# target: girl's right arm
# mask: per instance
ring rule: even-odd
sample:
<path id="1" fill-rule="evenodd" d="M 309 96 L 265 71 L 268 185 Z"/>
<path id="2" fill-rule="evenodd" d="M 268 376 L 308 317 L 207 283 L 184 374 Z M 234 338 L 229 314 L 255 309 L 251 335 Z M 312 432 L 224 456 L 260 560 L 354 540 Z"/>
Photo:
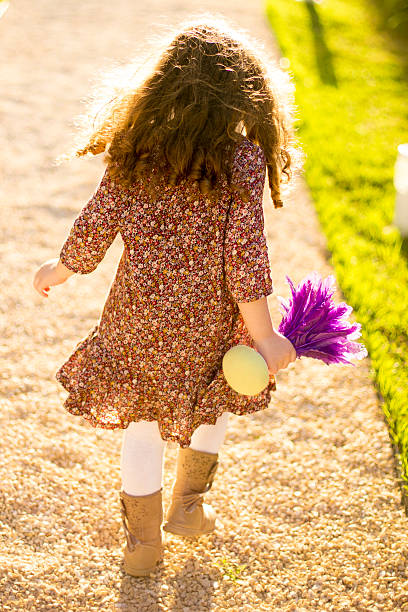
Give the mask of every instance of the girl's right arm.
<path id="1" fill-rule="evenodd" d="M 54 258 L 47 261 L 36 271 L 33 282 L 33 285 L 37 292 L 44 297 L 48 297 L 48 293 L 50 287 L 64 283 L 74 272 L 67 268 L 58 258 Z"/>
<path id="2" fill-rule="evenodd" d="M 270 374 L 276 374 L 278 370 L 286 368 L 292 362 L 296 360 L 296 351 L 291 342 L 276 330 L 274 328 L 270 315 L 266 296 L 257 300 L 249 302 L 239 302 L 237 303 L 245 324 L 254 342 L 255 349 L 262 355 L 266 362 Z"/>

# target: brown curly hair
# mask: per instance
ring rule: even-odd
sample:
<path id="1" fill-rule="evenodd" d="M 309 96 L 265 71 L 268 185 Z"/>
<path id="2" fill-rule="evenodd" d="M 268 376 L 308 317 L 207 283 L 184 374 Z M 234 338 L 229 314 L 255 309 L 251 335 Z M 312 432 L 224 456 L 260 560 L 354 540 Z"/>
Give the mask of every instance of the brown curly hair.
<path id="1" fill-rule="evenodd" d="M 275 67 L 273 81 L 268 75 L 266 65 L 252 49 L 247 38 L 224 22 L 222 27 L 212 25 L 217 19 L 203 21 L 190 21 L 167 45 L 150 74 L 136 87 L 130 79 L 112 98 L 103 100 L 102 107 L 94 118 L 91 132 L 86 135 L 85 143 L 74 150 L 75 157 L 105 152 L 104 160 L 109 166 L 110 175 L 124 186 L 130 186 L 149 172 L 150 189 L 163 179 L 167 185 L 176 185 L 183 179 L 194 181 L 201 193 L 211 197 L 218 184 L 218 179 L 224 174 L 231 187 L 231 158 L 235 143 L 244 136 L 262 148 L 265 156 L 272 199 L 276 208 L 283 206 L 280 187 L 283 173 L 290 180 L 295 160 L 300 168 L 301 149 L 294 146 L 293 116 L 295 107 L 292 95 L 293 87 L 288 76 Z M 148 171 L 155 162 L 161 171 L 154 175 Z"/>

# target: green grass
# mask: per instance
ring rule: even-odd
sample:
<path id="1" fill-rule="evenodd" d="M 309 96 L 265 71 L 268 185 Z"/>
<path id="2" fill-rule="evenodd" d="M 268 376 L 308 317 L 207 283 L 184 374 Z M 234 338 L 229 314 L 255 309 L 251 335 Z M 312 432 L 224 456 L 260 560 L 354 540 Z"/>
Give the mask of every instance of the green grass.
<path id="1" fill-rule="evenodd" d="M 247 567 L 246 564 L 240 565 L 235 562 L 229 560 L 225 558 L 220 559 L 222 560 L 217 561 L 215 565 L 220 569 L 224 578 L 239 583 L 243 582 L 241 579 L 241 575 L 245 568 Z"/>
<path id="2" fill-rule="evenodd" d="M 392 224 L 395 198 L 393 176 L 398 144 L 408 141 L 408 85 L 406 67 L 403 59 L 376 26 L 377 21 L 375 9 L 369 0 L 326 0 L 319 4 L 286 0 L 269 0 L 266 6 L 267 14 L 283 55 L 290 60 L 289 71 L 294 79 L 298 112 L 298 137 L 306 154 L 305 174 L 328 245 L 339 286 L 363 328 L 362 340 L 368 349 L 372 366 L 371 374 L 383 399 L 383 408 L 401 463 L 404 493 L 408 491 L 408 274 L 406 243 Z"/>
<path id="3" fill-rule="evenodd" d="M 395 36 L 397 35 L 407 39 L 408 33 L 408 0 L 373 0 L 377 3 L 381 17 L 381 25 Z"/>

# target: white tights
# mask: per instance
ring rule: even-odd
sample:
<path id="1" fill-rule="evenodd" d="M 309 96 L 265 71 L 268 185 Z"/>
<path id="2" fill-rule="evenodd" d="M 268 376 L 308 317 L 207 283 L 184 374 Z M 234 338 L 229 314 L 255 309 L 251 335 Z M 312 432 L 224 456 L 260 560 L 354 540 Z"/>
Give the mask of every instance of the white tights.
<path id="1" fill-rule="evenodd" d="M 122 444 L 121 459 L 121 469 L 122 489 L 130 495 L 142 496 L 157 492 L 162 486 L 162 478 L 164 454 L 166 443 L 161 437 L 157 421 L 142 421 L 131 422 L 124 431 Z M 215 425 L 202 424 L 193 433 L 190 448 L 201 451 L 212 453 L 218 453 L 220 447 L 224 440 L 228 422 L 228 413 L 224 412 L 217 420 Z"/>

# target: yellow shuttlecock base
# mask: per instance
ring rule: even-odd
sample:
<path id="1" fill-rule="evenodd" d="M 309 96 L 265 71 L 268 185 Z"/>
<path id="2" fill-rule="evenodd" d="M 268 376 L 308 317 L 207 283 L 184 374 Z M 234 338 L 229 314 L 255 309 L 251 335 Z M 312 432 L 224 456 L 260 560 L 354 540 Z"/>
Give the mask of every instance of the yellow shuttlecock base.
<path id="1" fill-rule="evenodd" d="M 269 373 L 267 365 L 263 357 L 254 349 L 246 345 L 238 344 L 227 351 L 223 358 L 222 365 L 224 377 L 231 388 L 239 394 L 252 396 L 256 395 L 265 389 L 269 382 Z"/>

